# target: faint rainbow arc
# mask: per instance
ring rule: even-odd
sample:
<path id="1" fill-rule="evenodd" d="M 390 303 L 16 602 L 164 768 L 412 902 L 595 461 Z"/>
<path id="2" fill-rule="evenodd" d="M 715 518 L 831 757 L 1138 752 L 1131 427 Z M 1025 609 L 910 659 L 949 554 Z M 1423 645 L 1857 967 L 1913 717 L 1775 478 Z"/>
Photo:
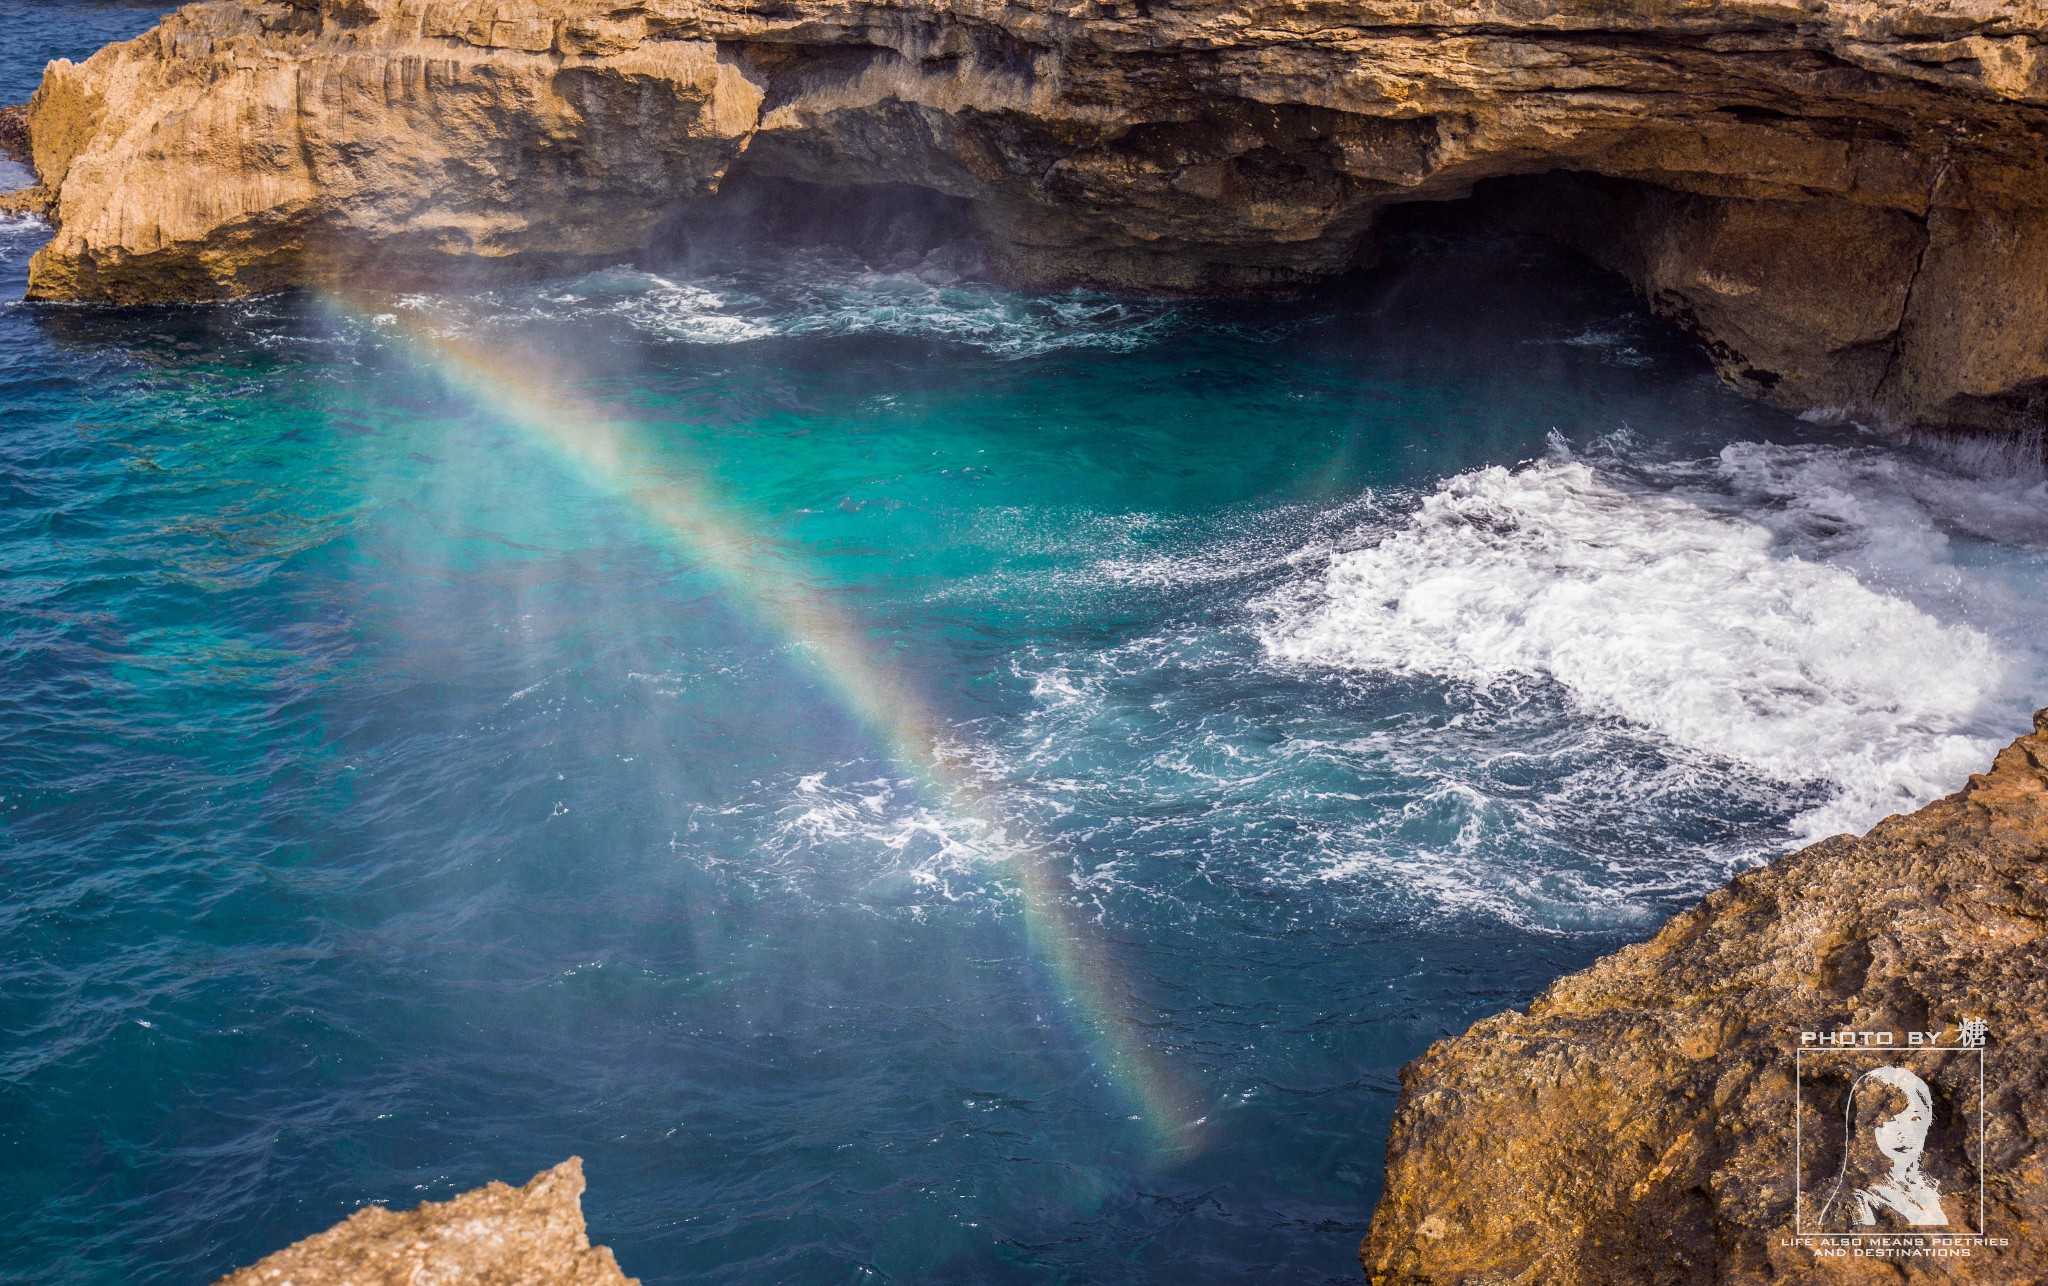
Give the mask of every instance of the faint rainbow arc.
<path id="1" fill-rule="evenodd" d="M 564 393 L 570 382 L 531 353 L 493 352 L 465 338 L 435 333 L 411 319 L 383 313 L 375 333 L 403 341 L 404 353 L 574 471 L 587 484 L 633 507 L 640 517 L 680 543 L 760 624 L 803 649 L 837 701 L 919 785 L 931 801 L 994 836 L 1021 897 L 1030 948 L 1054 979 L 1057 993 L 1115 1088 L 1129 1099 L 1156 1150 L 1180 1158 L 1199 1150 L 1202 1116 L 1177 1076 L 1115 1014 L 1108 997 L 1116 974 L 1102 946 L 1076 922 L 1045 848 L 1017 835 L 1022 827 L 994 811 L 985 789 L 949 764 L 941 722 L 896 672 L 877 662 L 860 631 L 832 602 L 771 561 L 747 556 L 754 539 L 698 488 L 673 475 L 642 467 L 633 429 L 594 403 Z M 363 323 L 370 311 L 331 293 L 321 301 L 336 313 Z"/>

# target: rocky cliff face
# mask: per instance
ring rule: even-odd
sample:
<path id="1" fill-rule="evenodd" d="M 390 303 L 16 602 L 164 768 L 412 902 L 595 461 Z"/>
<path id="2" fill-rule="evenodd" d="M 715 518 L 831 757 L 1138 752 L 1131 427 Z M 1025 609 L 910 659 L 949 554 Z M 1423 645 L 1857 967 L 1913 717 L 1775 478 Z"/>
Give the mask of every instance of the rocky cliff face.
<path id="1" fill-rule="evenodd" d="M 580 1160 L 571 1158 L 517 1189 L 496 1181 L 442 1203 L 425 1203 L 402 1215 L 381 1207 L 366 1207 L 332 1229 L 308 1238 L 221 1279 L 215 1286 L 520 1286 L 636 1286 L 619 1269 L 610 1250 L 589 1244 L 579 1203 L 584 1184 Z"/>
<path id="2" fill-rule="evenodd" d="M 2038 0 L 580 0 L 211 0 L 79 65 L 53 63 L 33 104 L 33 158 L 59 234 L 33 266 L 35 298 L 129 301 L 213 298 L 320 280 L 615 262 L 649 244 L 666 217 L 750 174 L 825 184 L 908 183 L 970 201 L 996 271 L 1018 282 L 1158 292 L 1285 289 L 1370 259 L 1373 227 L 1390 205 L 1460 199 L 1486 180 L 1559 173 L 1577 178 L 1494 184 L 1486 196 L 1500 220 L 1561 235 L 1633 278 L 1659 309 L 1699 331 L 1730 381 L 1781 404 L 1910 423 L 2038 430 L 2048 379 L 2048 7 Z"/>
<path id="3" fill-rule="evenodd" d="M 2048 1279 L 2048 873 L 2048 710 L 2032 735 L 2013 744 L 1963 791 L 1857 837 L 1835 837 L 1737 879 L 1654 936 L 1550 987 L 1524 1014 L 1502 1014 L 1434 1047 L 1407 1069 L 1390 1145 L 1388 1185 L 1362 1253 L 1368 1276 L 1377 1284 L 1485 1284 L 1926 1282 L 2037 1283 Z M 1879 1066 L 1904 1066 L 1922 1088 L 1917 1137 L 1879 1138 L 1876 1127 L 1915 1115 L 1914 1096 L 1857 1077 Z M 1884 1185 L 1904 1153 L 1941 1222 L 1915 1225 L 1884 1201 L 1915 1183 Z M 1914 1053 L 1911 1032 L 1954 1045 L 1971 1017 L 1989 1022 L 1979 1101 L 1976 1054 Z M 1909 1241 L 1966 1232 L 2004 1240 L 1968 1245 L 1969 1258 L 1901 1254 Z M 1862 1247 L 1798 1241 L 1799 1230 L 1837 1238 L 1870 1233 Z M 1840 1045 L 1842 1032 L 1883 1034 L 1891 1046 Z"/>

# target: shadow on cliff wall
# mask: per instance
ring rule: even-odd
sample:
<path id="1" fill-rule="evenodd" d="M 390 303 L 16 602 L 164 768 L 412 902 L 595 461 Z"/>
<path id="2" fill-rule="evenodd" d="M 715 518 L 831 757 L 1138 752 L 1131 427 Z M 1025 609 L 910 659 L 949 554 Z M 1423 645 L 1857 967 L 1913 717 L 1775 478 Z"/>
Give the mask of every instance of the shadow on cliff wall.
<path id="1" fill-rule="evenodd" d="M 710 273 L 730 266 L 733 261 L 796 248 L 830 250 L 883 271 L 906 271 L 929 265 L 963 277 L 982 276 L 985 270 L 971 202 L 922 188 L 896 183 L 837 187 L 759 176 L 735 176 L 714 200 L 684 203 L 671 212 L 643 257 L 644 267 Z"/>
<path id="2" fill-rule="evenodd" d="M 2032 468 L 2048 460 L 2048 379 L 2003 382 L 1953 370 L 1941 378 L 1940 413 L 1934 416 L 1926 346 L 1950 324 L 1928 321 L 1941 313 L 1941 264 L 1956 253 L 1953 231 L 1935 227 L 1934 215 L 1832 202 L 1732 198 L 1581 172 L 1555 171 L 1480 181 L 1464 199 L 1390 206 L 1375 231 L 1382 236 L 1418 231 L 1533 236 L 1558 244 L 1627 280 L 1654 312 L 1694 337 L 1726 385 L 1817 422 L 1852 422 L 1902 436 L 1967 441 L 1986 434 L 2008 440 Z M 1967 353 L 1952 353 L 1955 362 L 1970 365 Z"/>

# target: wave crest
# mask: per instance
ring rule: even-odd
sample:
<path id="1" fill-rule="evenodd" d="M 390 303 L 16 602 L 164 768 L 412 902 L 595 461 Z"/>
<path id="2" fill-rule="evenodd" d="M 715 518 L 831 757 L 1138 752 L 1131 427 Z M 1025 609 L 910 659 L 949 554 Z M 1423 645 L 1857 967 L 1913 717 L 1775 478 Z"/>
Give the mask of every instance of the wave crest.
<path id="1" fill-rule="evenodd" d="M 1558 683 L 1581 712 L 1642 728 L 1684 749 L 1734 761 L 1776 782 L 1826 782 L 1834 797 L 1795 820 L 1794 831 L 1808 837 L 1859 827 L 1942 794 L 1984 763 L 2005 734 L 1995 720 L 2009 700 L 2014 667 L 1994 639 L 1966 622 L 1945 623 L 1908 600 L 1867 586 L 1849 569 L 1784 553 L 1765 523 L 1618 481 L 1577 460 L 1482 469 L 1452 478 L 1369 545 L 1331 556 L 1319 577 L 1275 596 L 1265 642 L 1272 655 L 1295 662 L 1393 674 L 1424 674 L 1491 690 L 1533 681 Z"/>

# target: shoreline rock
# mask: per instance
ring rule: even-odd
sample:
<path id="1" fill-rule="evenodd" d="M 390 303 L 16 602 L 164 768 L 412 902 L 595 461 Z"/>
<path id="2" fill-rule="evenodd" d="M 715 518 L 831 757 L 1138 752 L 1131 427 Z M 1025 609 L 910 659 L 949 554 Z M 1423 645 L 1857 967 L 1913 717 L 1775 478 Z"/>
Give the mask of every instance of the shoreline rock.
<path id="1" fill-rule="evenodd" d="M 637 1279 L 625 1277 L 608 1248 L 590 1245 L 579 1201 L 585 1185 L 580 1158 L 572 1157 L 517 1188 L 496 1181 L 443 1202 L 427 1202 L 401 1214 L 376 1205 L 359 1210 L 347 1220 L 220 1279 L 215 1286 L 416 1286 L 429 1281 L 437 1286 L 503 1286 L 511 1282 L 553 1286 L 637 1286 Z"/>
<path id="2" fill-rule="evenodd" d="M 2013 743 L 1959 793 L 1876 825 L 1865 837 L 1835 836 L 1738 877 L 1654 935 L 1550 986 L 1523 1013 L 1505 1012 L 1435 1046 L 1406 1068 L 1389 1144 L 1387 1185 L 1360 1257 L 1377 1286 L 1509 1284 L 1925 1282 L 2036 1283 L 2048 1278 L 2048 1033 L 2048 709 L 2032 734 Z M 1888 1063 L 1915 1070 L 1925 1095 L 1925 1173 L 1949 1223 L 1915 1227 L 1877 1200 L 1869 1226 L 1853 1218 L 1851 1157 L 1864 1126 L 1849 1073 Z M 1980 1178 L 1985 1233 L 2005 1243 L 1973 1246 L 1969 1258 L 1817 1256 L 1798 1230 L 1895 1236 L 1960 1232 L 1976 1221 Z M 1913 1053 L 1908 1032 L 1955 1044 L 1969 1018 L 1990 1024 L 1978 1089 L 1974 1057 Z M 1827 1050 L 1818 1033 L 1889 1033 L 1897 1048 Z"/>
<path id="3" fill-rule="evenodd" d="M 1537 0 L 1339 0 L 1311 6 L 1265 0 L 1003 0 L 976 6 L 905 0 L 209 0 L 81 63 L 53 62 L 32 104 L 33 159 L 59 231 L 32 265 L 32 298 L 128 303 L 219 298 L 321 282 L 571 270 L 640 254 L 681 210 L 714 205 L 727 183 L 755 178 L 821 185 L 910 184 L 966 203 L 1000 277 L 1031 287 L 1083 285 L 1121 291 L 1254 293 L 1290 289 L 1372 260 L 1375 227 L 1390 208 L 1482 196 L 1507 222 L 1556 234 L 1630 277 L 1658 311 L 1695 330 L 1731 385 L 1790 409 L 1887 425 L 2039 433 L 2048 405 L 2048 17 L 2039 0 Z"/>
<path id="4" fill-rule="evenodd" d="M 0 160 L 32 166 L 27 104 L 0 106 Z M 28 213 L 40 215 L 45 213 L 52 202 L 52 194 L 39 184 L 19 189 L 0 191 L 0 214 Z"/>
<path id="5" fill-rule="evenodd" d="M 0 105 L 0 158 L 23 164 L 32 164 L 27 104 Z"/>

